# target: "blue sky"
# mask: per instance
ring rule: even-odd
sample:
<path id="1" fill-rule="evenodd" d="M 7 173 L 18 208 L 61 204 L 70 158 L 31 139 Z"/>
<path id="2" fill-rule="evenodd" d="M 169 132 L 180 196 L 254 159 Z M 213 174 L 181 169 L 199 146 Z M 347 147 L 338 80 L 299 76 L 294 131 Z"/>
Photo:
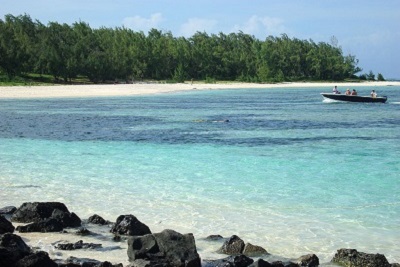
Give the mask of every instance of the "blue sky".
<path id="1" fill-rule="evenodd" d="M 270 35 L 277 36 L 286 33 L 290 38 L 311 39 L 316 42 L 331 42 L 331 36 L 335 36 L 344 53 L 355 55 L 360 61 L 358 66 L 363 69 L 362 73 L 366 73 L 372 70 L 375 74 L 382 73 L 385 78 L 400 78 L 400 0 L 386 0 L 382 1 L 362 0 L 213 0 L 107 0 L 0 0 L 0 16 L 3 20 L 5 14 L 19 15 L 25 13 L 45 24 L 51 21 L 70 24 L 80 20 L 88 23 L 92 28 L 105 27 L 118 27 L 122 26 L 147 33 L 149 29 L 154 28 L 165 31 L 170 31 L 175 36 L 182 36 L 189 37 L 197 31 L 204 31 L 210 34 L 220 32 L 227 33 L 242 31 L 263 40 Z"/>

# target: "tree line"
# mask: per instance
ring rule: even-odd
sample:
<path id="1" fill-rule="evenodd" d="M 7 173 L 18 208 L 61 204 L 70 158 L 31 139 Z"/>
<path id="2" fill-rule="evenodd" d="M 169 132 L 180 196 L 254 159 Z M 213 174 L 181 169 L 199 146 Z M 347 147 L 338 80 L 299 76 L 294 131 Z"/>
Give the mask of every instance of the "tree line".
<path id="1" fill-rule="evenodd" d="M 263 41 L 242 32 L 226 34 L 209 34 L 199 31 L 189 38 L 175 37 L 169 32 L 152 29 L 146 34 L 122 27 L 92 29 L 87 23 L 80 21 L 71 25 L 49 22 L 46 26 L 37 20 L 32 20 L 28 14 L 17 16 L 8 14 L 0 23 L 0 72 L 11 78 L 26 73 L 31 73 L 51 75 L 56 79 L 67 82 L 79 76 L 87 77 L 93 83 L 117 80 L 137 80 L 146 79 L 182 82 L 186 80 L 224 80 L 254 82 L 273 82 L 303 80 L 343 80 L 349 78 L 356 78 L 355 74 L 362 70 L 357 66 L 358 60 L 354 55 L 344 55 L 342 49 L 335 44 L 290 38 L 284 34 L 278 37 L 270 36 Z"/>

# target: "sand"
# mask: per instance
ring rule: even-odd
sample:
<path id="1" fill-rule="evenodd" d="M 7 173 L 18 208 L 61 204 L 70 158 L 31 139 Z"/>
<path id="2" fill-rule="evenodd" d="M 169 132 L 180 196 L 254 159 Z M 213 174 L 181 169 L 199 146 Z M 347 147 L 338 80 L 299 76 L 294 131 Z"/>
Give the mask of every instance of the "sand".
<path id="1" fill-rule="evenodd" d="M 400 86 L 400 82 L 388 82 L 383 82 L 344 83 L 287 83 L 267 84 L 247 83 L 221 83 L 213 84 L 195 83 L 191 84 L 190 82 L 186 83 L 173 84 L 155 83 L 114 84 L 92 85 L 63 85 L 41 86 L 10 86 L 0 87 L 0 99 L 17 98 L 55 98 L 78 97 L 95 97 L 118 96 L 126 96 L 156 94 L 169 93 L 182 91 L 199 90 L 241 89 L 245 88 L 264 89 L 268 88 L 272 89 L 285 88 L 320 87 L 327 92 L 331 91 L 329 87 L 337 85 L 339 90 L 344 92 L 346 88 L 363 87 L 375 87 L 379 94 L 379 87 L 388 86 Z"/>

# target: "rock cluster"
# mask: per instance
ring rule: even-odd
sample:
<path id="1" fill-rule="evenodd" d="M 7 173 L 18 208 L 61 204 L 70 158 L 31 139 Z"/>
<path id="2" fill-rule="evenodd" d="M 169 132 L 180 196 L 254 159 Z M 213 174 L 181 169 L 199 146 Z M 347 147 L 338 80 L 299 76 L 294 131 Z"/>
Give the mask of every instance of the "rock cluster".
<path id="1" fill-rule="evenodd" d="M 207 267 L 231 266 L 234 267 L 245 267 L 249 266 L 254 267 L 267 267 L 271 266 L 276 267 L 298 267 L 303 266 L 314 267 L 319 265 L 319 261 L 318 257 L 314 254 L 305 255 L 300 257 L 294 262 L 290 261 L 286 262 L 277 261 L 270 263 L 261 259 L 255 261 L 248 257 L 254 257 L 261 256 L 269 254 L 265 249 L 259 246 L 253 245 L 249 243 L 245 243 L 239 236 L 233 235 L 225 241 L 221 248 L 217 250 L 218 253 L 227 254 L 232 256 L 226 258 L 214 261 L 207 261 Z"/>
<path id="2" fill-rule="evenodd" d="M 150 228 L 139 220 L 133 215 L 120 215 L 112 226 L 110 232 L 115 234 L 114 240 L 127 241 L 128 245 L 127 254 L 130 263 L 127 267 L 148 267 L 152 266 L 163 267 L 294 267 L 308 266 L 314 267 L 319 265 L 319 258 L 314 254 L 304 255 L 297 259 L 285 262 L 280 261 L 268 262 L 261 258 L 254 261 L 254 257 L 270 255 L 264 248 L 245 242 L 235 234 L 226 240 L 216 252 L 229 255 L 225 258 L 216 260 L 201 260 L 196 248 L 194 235 L 190 234 L 181 234 L 173 230 L 165 230 L 159 233 L 151 233 Z M 52 260 L 46 252 L 33 250 L 17 235 L 13 233 L 16 229 L 9 220 L 28 224 L 24 226 L 18 226 L 16 230 L 22 232 L 48 232 L 61 231 L 66 227 L 79 228 L 74 234 L 79 235 L 97 235 L 83 227 L 80 219 L 75 213 L 71 213 L 63 203 L 55 202 L 34 202 L 32 203 L 24 203 L 20 208 L 10 207 L 0 208 L 0 267 L 102 267 L 124 267 L 121 263 L 114 265 L 108 261 L 102 262 L 92 259 L 70 257 L 65 260 Z M 348 267 L 400 267 L 400 264 L 394 263 L 390 264 L 383 254 L 371 254 L 360 252 L 354 249 L 339 249 L 331 261 L 336 265 Z M 85 243 L 81 240 L 74 243 L 57 244 L 55 248 L 62 250 L 87 249 L 103 249 L 101 244 Z M 88 219 L 88 223 L 103 225 L 112 224 L 95 214 Z M 225 238 L 219 235 L 212 235 L 205 239 L 211 242 L 219 242 Z"/>
<path id="3" fill-rule="evenodd" d="M 103 262 L 97 260 L 85 258 L 80 258 L 72 257 L 73 256 L 70 257 L 64 261 L 57 260 L 55 261 L 58 265 L 58 267 L 125 267 L 120 263 L 115 265 L 107 261 Z M 28 266 L 31 267 L 37 267 L 35 266 Z"/>
<path id="4" fill-rule="evenodd" d="M 81 226 L 81 220 L 74 212 L 70 213 L 66 206 L 62 203 L 58 202 L 32 202 L 34 203 L 27 202 L 29 203 L 24 203 L 15 211 L 11 217 L 11 221 L 15 222 L 26 223 L 30 223 L 27 225 L 17 227 L 17 231 L 22 232 L 58 232 L 62 230 L 67 227 L 77 227 Z"/>
<path id="5" fill-rule="evenodd" d="M 50 259 L 48 254 L 43 251 L 34 251 L 24 242 L 20 236 L 13 234 L 15 226 L 2 215 L 0 215 L 0 267 L 78 267 L 82 266 L 93 267 L 124 267 L 120 264 L 114 265 L 108 262 L 101 262 L 96 260 L 75 258 L 71 257 L 64 261 Z M 17 227 L 16 231 L 23 232 L 49 232 L 60 231 L 67 227 L 77 228 L 81 226 L 81 219 L 75 214 L 69 212 L 67 208 L 63 203 L 55 202 L 36 202 L 32 203 L 23 203 L 20 208 L 8 207 L 0 209 L 1 214 L 11 215 L 11 220 L 15 222 L 30 223 L 26 225 Z M 63 250 L 82 249 L 86 248 L 93 249 L 101 248 L 102 244 L 84 243 L 81 240 L 75 243 L 59 244 L 57 248 Z M 83 231 L 81 227 L 78 231 Z"/>
<path id="6" fill-rule="evenodd" d="M 7 233 L 0 236 L 0 266 L 5 267 L 13 267 L 17 266 L 24 267 L 32 267 L 36 266 L 51 267 L 56 267 L 58 266 L 55 262 L 51 260 L 46 252 L 39 251 L 34 254 L 24 241 L 18 235 Z"/>
<path id="7" fill-rule="evenodd" d="M 245 243 L 242 239 L 235 235 L 234 235 L 225 241 L 221 248 L 217 250 L 217 253 L 232 255 L 238 255 L 242 254 L 251 257 L 266 255 L 268 254 L 267 250 L 266 250 L 260 246 L 253 245 L 249 243 Z"/>

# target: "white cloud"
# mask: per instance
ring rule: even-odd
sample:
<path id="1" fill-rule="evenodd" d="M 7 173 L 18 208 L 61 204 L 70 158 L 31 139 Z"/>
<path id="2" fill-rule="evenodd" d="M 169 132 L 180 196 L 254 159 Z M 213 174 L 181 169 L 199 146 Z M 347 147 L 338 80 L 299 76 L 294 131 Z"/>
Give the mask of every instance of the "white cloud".
<path id="1" fill-rule="evenodd" d="M 212 32 L 217 22 L 216 20 L 212 20 L 196 18 L 189 18 L 187 22 L 181 25 L 180 29 L 180 33 L 179 35 L 187 37 L 189 37 L 196 33 L 198 31 L 202 32 L 204 31 L 208 33 Z"/>
<path id="2" fill-rule="evenodd" d="M 130 28 L 135 31 L 142 31 L 146 34 L 150 29 L 154 28 L 158 29 L 159 28 L 159 24 L 164 20 L 161 13 L 155 13 L 150 16 L 150 18 L 146 18 L 139 16 L 130 17 L 124 18 L 123 23 L 124 27 Z"/>
<path id="3" fill-rule="evenodd" d="M 274 36 L 279 35 L 283 33 L 287 33 L 287 30 L 284 25 L 282 19 L 270 17 L 261 17 L 254 15 L 248 19 L 243 25 L 234 25 L 233 32 L 241 31 L 248 34 L 255 35 L 261 35 L 265 36 L 274 35 Z"/>

